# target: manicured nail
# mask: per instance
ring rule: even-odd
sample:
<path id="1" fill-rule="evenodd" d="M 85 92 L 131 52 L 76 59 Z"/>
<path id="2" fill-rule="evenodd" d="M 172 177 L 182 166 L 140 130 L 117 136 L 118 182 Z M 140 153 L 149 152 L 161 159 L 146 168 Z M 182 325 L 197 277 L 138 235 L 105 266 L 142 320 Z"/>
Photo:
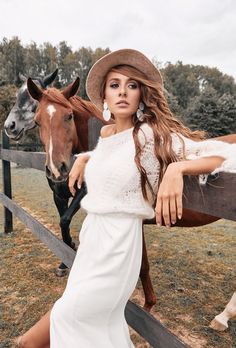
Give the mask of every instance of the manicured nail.
<path id="1" fill-rule="evenodd" d="M 178 219 L 181 219 L 182 215 L 181 217 L 181 214 L 178 214 Z"/>
<path id="2" fill-rule="evenodd" d="M 165 225 L 167 226 L 165 227 L 170 228 L 170 225 L 168 224 Z"/>
<path id="3" fill-rule="evenodd" d="M 174 225 L 176 222 L 177 221 L 174 221 L 170 222 Z"/>
<path id="4" fill-rule="evenodd" d="M 157 223 L 157 227 L 160 227 L 161 226 L 160 223 Z"/>

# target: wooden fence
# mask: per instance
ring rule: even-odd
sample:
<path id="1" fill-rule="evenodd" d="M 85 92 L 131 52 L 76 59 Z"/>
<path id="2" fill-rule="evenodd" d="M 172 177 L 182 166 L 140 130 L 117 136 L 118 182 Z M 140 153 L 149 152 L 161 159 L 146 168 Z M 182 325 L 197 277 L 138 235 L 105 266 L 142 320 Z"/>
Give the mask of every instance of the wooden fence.
<path id="1" fill-rule="evenodd" d="M 1 157 L 3 165 L 3 191 L 0 195 L 0 200 L 4 207 L 4 230 L 6 234 L 13 230 L 12 218 L 12 214 L 21 220 L 41 241 L 47 245 L 49 249 L 69 267 L 71 268 L 76 252 L 69 247 L 58 238 L 49 230 L 12 200 L 10 162 L 18 163 L 26 167 L 33 168 L 44 171 L 45 153 L 33 153 L 13 150 L 9 149 L 9 140 L 3 132 L 2 137 L 2 142 Z M 236 203 L 234 189 L 236 186 L 236 174 L 231 174 L 223 173 L 219 176 L 209 177 L 206 186 L 199 186 L 195 177 L 185 177 L 184 194 L 184 207 L 189 208 L 193 210 L 236 221 Z M 180 341 L 179 339 L 164 327 L 161 323 L 135 303 L 128 301 L 125 311 L 126 320 L 131 327 L 137 332 L 154 348 L 187 348 L 188 346 Z"/>

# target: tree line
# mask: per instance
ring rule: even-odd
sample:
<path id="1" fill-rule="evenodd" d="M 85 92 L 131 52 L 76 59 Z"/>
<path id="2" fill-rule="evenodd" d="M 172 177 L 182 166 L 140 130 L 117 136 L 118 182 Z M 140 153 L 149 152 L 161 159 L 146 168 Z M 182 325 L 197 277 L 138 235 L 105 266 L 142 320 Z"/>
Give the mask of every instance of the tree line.
<path id="1" fill-rule="evenodd" d="M 222 73 L 218 69 L 200 65 L 184 64 L 180 61 L 174 64 L 168 62 L 164 64 L 160 63 L 153 59 L 153 63 L 159 68 L 163 77 L 166 96 L 173 113 L 192 129 L 199 129 L 207 131 L 210 136 L 217 136 L 236 132 L 236 84 L 233 77 Z M 54 85 L 55 87 L 62 88 L 70 83 L 78 76 L 80 76 L 81 82 L 79 95 L 83 98 L 87 99 L 85 88 L 85 82 L 88 72 L 93 64 L 101 57 L 111 51 L 108 47 L 104 49 L 99 47 L 93 50 L 89 47 L 81 47 L 75 51 L 66 41 L 62 41 L 57 45 L 53 45 L 48 42 L 38 45 L 34 42 L 26 45 L 23 45 L 18 37 L 14 37 L 10 39 L 4 38 L 0 43 L 0 126 L 2 127 L 4 121 L 10 109 L 14 103 L 16 90 L 22 83 L 19 77 L 20 73 L 24 75 L 33 77 L 44 76 L 50 73 L 58 67 L 59 73 Z"/>

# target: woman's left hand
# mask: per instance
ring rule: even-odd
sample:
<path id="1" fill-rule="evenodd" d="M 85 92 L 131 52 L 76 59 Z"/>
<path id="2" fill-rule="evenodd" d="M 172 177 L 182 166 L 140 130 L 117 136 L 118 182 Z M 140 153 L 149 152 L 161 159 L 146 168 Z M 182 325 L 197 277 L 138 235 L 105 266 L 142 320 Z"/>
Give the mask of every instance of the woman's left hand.
<path id="1" fill-rule="evenodd" d="M 171 226 L 171 224 L 176 224 L 177 218 L 181 219 L 182 215 L 182 205 L 183 183 L 183 174 L 181 170 L 180 162 L 174 162 L 169 164 L 164 175 L 158 191 L 155 212 L 156 210 L 156 222 L 158 226 L 162 226 L 162 217 L 167 228 Z"/>

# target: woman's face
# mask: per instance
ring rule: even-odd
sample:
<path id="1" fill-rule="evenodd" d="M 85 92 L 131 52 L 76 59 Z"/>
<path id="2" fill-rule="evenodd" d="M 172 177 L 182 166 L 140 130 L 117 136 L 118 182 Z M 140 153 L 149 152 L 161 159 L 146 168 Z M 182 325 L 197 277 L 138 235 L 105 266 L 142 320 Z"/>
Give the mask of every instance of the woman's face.
<path id="1" fill-rule="evenodd" d="M 106 101 L 109 109 L 114 116 L 123 118 L 130 117 L 137 111 L 140 101 L 141 94 L 140 85 L 137 81 L 133 80 L 126 76 L 116 72 L 110 72 L 107 77 L 105 88 L 105 97 L 104 101 Z"/>

